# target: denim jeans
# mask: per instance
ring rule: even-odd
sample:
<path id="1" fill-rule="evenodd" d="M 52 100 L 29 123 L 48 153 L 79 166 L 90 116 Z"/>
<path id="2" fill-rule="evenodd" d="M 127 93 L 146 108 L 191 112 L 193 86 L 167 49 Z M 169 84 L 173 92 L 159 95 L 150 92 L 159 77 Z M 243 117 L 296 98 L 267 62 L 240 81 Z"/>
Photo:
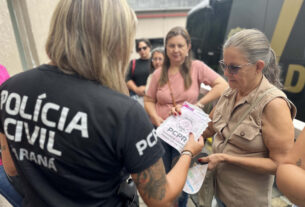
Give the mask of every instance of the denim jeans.
<path id="1" fill-rule="evenodd" d="M 7 200 L 9 202 L 15 207 L 21 207 L 22 202 L 22 198 L 20 194 L 17 192 L 9 181 L 7 176 L 4 170 L 3 165 L 1 165 L 0 168 L 0 194 L 4 196 Z"/>
<path id="2" fill-rule="evenodd" d="M 171 170 L 172 166 L 174 166 L 175 163 L 178 159 L 180 155 L 180 154 L 176 149 L 172 147 L 162 140 L 160 139 L 163 146 L 165 150 L 165 153 L 162 158 L 163 160 L 166 172 L 167 173 Z M 184 192 L 183 191 L 179 198 L 178 203 L 178 207 L 187 207 L 188 194 Z"/>

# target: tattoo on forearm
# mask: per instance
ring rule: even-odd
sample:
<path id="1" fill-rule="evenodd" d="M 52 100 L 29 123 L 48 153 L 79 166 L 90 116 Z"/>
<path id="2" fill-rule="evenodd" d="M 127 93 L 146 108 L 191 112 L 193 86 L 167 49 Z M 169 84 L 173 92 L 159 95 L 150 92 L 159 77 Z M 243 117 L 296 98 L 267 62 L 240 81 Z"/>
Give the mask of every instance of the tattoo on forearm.
<path id="1" fill-rule="evenodd" d="M 6 150 L 6 145 L 1 145 L 1 150 L 4 151 Z"/>
<path id="2" fill-rule="evenodd" d="M 301 166 L 302 164 L 302 159 L 300 158 L 296 163 L 297 166 Z"/>
<path id="3" fill-rule="evenodd" d="M 164 171 L 162 159 L 160 159 L 155 165 L 139 173 L 135 182 L 138 187 L 138 188 L 142 188 L 145 196 L 149 198 L 158 199 L 156 200 L 161 200 L 164 198 L 166 189 L 166 175 Z"/>

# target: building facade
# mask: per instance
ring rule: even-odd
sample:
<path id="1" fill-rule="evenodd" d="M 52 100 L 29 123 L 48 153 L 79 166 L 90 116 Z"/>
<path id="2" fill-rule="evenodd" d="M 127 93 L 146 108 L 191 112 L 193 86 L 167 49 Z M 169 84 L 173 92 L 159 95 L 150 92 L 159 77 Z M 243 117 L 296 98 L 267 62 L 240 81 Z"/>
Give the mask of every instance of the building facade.
<path id="1" fill-rule="evenodd" d="M 0 0 L 0 64 L 4 65 L 8 70 L 9 74 L 13 75 L 23 71 L 37 66 L 44 63 L 48 63 L 48 58 L 45 52 L 45 44 L 47 37 L 51 16 L 55 7 L 59 0 Z M 138 24 L 136 34 L 136 39 L 141 38 L 149 38 L 152 42 L 153 46 L 158 46 L 163 44 L 163 40 L 167 32 L 174 26 L 185 26 L 187 13 L 190 9 L 202 0 L 141 0 L 128 0 L 128 2 L 135 11 L 138 18 Z M 134 50 L 131 58 L 135 58 L 138 56 Z"/>

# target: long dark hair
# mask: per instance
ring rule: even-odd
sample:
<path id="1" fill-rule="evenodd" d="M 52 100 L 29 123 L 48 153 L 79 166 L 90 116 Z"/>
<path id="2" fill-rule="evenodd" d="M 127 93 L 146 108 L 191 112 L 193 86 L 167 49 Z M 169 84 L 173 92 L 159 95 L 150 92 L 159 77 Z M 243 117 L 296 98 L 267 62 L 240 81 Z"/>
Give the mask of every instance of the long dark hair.
<path id="1" fill-rule="evenodd" d="M 149 40 L 144 38 L 142 38 L 137 40 L 136 41 L 135 48 L 138 53 L 138 51 L 140 42 L 144 42 L 150 49 L 152 46 Z"/>

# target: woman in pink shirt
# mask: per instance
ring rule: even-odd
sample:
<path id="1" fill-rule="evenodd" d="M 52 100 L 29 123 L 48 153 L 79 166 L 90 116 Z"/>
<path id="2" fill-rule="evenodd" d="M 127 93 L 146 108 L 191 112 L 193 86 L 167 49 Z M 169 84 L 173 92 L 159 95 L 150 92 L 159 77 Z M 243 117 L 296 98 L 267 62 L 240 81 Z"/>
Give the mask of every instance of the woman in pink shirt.
<path id="1" fill-rule="evenodd" d="M 4 82 L 9 78 L 9 75 L 6 69 L 3 65 L 0 64 L 0 85 Z"/>
<path id="2" fill-rule="evenodd" d="M 22 202 L 22 198 L 18 192 L 14 189 L 10 182 L 17 182 L 16 177 L 11 177 L 11 181 L 9 181 L 7 176 L 4 170 L 4 168 L 2 164 L 1 154 L 1 150 L 0 153 L 0 194 L 6 198 L 13 207 L 20 207 Z M 6 69 L 3 65 L 0 64 L 0 85 L 4 82 L 10 77 Z"/>
<path id="3" fill-rule="evenodd" d="M 175 27 L 169 31 L 166 37 L 165 60 L 162 68 L 155 70 L 145 98 L 145 106 L 153 124 L 158 127 L 169 115 L 173 103 L 168 84 L 169 81 L 173 91 L 173 95 L 176 103 L 181 104 L 185 101 L 201 106 L 210 102 L 218 98 L 227 86 L 226 81 L 203 62 L 196 60 L 192 61 L 190 47 L 191 49 L 190 38 L 186 30 L 181 27 Z M 213 89 L 197 102 L 201 83 L 211 86 Z"/>
<path id="4" fill-rule="evenodd" d="M 173 27 L 168 33 L 165 40 L 165 58 L 163 67 L 158 69 L 154 72 L 146 95 L 144 99 L 145 108 L 149 115 L 153 124 L 157 127 L 170 115 L 171 108 L 173 107 L 173 99 L 178 105 L 186 101 L 192 104 L 195 104 L 200 107 L 220 97 L 220 96 L 227 87 L 226 81 L 203 62 L 196 60 L 192 60 L 191 53 L 191 43 L 190 36 L 184 28 L 180 27 Z M 173 158 L 180 154 L 173 148 L 164 142 L 163 143 L 166 152 L 163 159 L 167 173 L 170 170 Z M 211 91 L 207 93 L 204 97 L 199 100 L 198 99 L 201 82 L 212 87 Z M 186 206 L 186 200 L 184 197 L 183 201 L 179 201 L 179 206 Z"/>
<path id="5" fill-rule="evenodd" d="M 6 69 L 3 65 L 0 64 L 0 85 L 4 82 L 9 78 L 9 75 Z M 0 166 L 2 166 L 1 153 L 0 154 Z"/>

